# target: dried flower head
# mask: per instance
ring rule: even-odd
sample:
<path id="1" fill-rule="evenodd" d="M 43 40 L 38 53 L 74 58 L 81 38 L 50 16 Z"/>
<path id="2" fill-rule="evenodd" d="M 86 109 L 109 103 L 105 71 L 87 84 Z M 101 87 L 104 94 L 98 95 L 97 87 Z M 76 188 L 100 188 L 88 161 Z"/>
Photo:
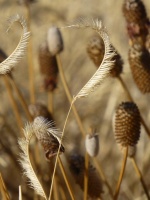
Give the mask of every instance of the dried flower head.
<path id="1" fill-rule="evenodd" d="M 47 43 L 45 42 L 41 44 L 39 48 L 39 62 L 41 74 L 43 75 L 44 83 L 44 89 L 47 91 L 52 91 L 57 87 L 57 83 L 58 69 L 56 57 L 51 55 L 51 54 L 48 49 Z"/>
<path id="2" fill-rule="evenodd" d="M 150 92 L 150 64 L 149 66 L 150 60 L 150 55 L 147 49 L 141 45 L 139 44 L 135 44 L 131 47 L 130 47 L 128 56 L 129 60 L 129 62 L 133 77 L 136 84 L 139 89 L 142 93 L 146 93 Z"/>
<path id="3" fill-rule="evenodd" d="M 49 51 L 53 56 L 61 52 L 63 49 L 64 48 L 62 36 L 60 30 L 55 26 L 51 26 L 53 27 L 49 28 L 47 35 L 47 42 Z"/>
<path id="4" fill-rule="evenodd" d="M 121 147 L 134 146 L 136 145 L 139 139 L 140 135 L 140 113 L 135 103 L 131 102 L 122 102 L 118 107 L 115 113 L 114 124 L 114 132 L 116 141 Z"/>
<path id="5" fill-rule="evenodd" d="M 70 170 L 76 182 L 81 188 L 82 190 L 84 187 L 84 178 L 85 162 L 84 157 L 78 154 L 75 153 L 71 155 L 69 159 Z M 96 198 L 100 197 L 101 193 L 103 192 L 102 187 L 102 182 L 99 177 L 96 170 L 93 166 L 89 164 L 88 173 L 88 191 L 88 195 L 92 198 Z"/>
<path id="6" fill-rule="evenodd" d="M 41 116 L 45 118 L 49 121 L 52 121 L 53 119 L 52 115 L 51 114 L 48 110 L 48 108 L 44 105 L 40 103 L 33 103 L 35 104 L 30 104 L 28 107 L 29 111 L 33 118 L 37 118 L 35 117 Z"/>
<path id="7" fill-rule="evenodd" d="M 87 48 L 87 52 L 89 56 L 97 67 L 99 67 L 103 59 L 104 55 L 104 49 L 105 51 L 104 43 L 102 39 L 99 35 L 96 35 L 92 37 L 89 42 Z"/>
<path id="8" fill-rule="evenodd" d="M 97 155 L 99 151 L 99 137 L 97 133 L 94 131 L 92 129 L 90 133 L 86 135 L 85 144 L 86 150 L 91 157 L 93 157 L 97 156 Z"/>
<path id="9" fill-rule="evenodd" d="M 36 136 L 39 141 L 43 147 L 44 149 L 46 158 L 49 160 L 53 157 L 57 155 L 57 153 L 59 146 L 61 138 L 61 134 L 55 127 L 53 122 L 48 120 L 41 116 L 34 118 L 33 127 L 33 129 Z M 65 150 L 63 145 L 61 143 L 60 152 L 61 153 L 63 153 Z"/>
<path id="10" fill-rule="evenodd" d="M 147 25 L 148 27 L 149 20 L 148 20 L 144 4 L 143 3 L 141 0 L 125 0 L 123 6 L 123 13 L 125 17 L 127 24 L 127 28 L 128 34 L 131 40 L 137 41 L 142 43 L 143 44 L 144 44 L 146 36 L 148 32 Z"/>

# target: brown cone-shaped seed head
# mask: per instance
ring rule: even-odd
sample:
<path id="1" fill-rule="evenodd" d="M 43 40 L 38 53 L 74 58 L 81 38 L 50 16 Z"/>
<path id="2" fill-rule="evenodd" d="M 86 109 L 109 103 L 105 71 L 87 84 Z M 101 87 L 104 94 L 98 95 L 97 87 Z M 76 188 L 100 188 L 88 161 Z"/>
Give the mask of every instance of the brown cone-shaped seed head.
<path id="1" fill-rule="evenodd" d="M 92 157 L 98 156 L 97 155 L 99 151 L 99 139 L 98 134 L 94 133 L 96 132 L 91 132 L 91 133 L 86 135 L 85 141 L 85 145 L 87 153 Z"/>
<path id="2" fill-rule="evenodd" d="M 150 55 L 147 49 L 139 44 L 135 44 L 131 47 L 130 47 L 128 56 L 129 60 L 130 67 L 132 72 L 133 78 L 137 86 L 142 93 L 149 93 L 150 91 Z"/>
<path id="3" fill-rule="evenodd" d="M 104 43 L 102 39 L 99 35 L 96 35 L 92 37 L 89 42 L 87 48 L 87 52 L 89 56 L 96 66 L 99 67 L 103 59 L 104 55 L 105 47 L 104 48 Z"/>
<path id="4" fill-rule="evenodd" d="M 39 116 L 34 119 L 33 125 L 33 129 L 36 136 L 39 141 L 43 147 L 44 149 L 46 158 L 49 160 L 53 157 L 57 155 L 58 150 L 59 146 L 59 142 L 57 138 L 52 135 L 50 131 L 50 128 L 54 128 L 54 124 L 51 125 L 48 120 L 43 117 Z M 60 152 L 61 153 L 63 153 L 65 150 L 64 146 L 61 143 Z"/>
<path id="5" fill-rule="evenodd" d="M 75 153 L 71 155 L 69 159 L 70 170 L 76 182 L 81 188 L 83 191 L 84 187 L 84 180 L 85 162 L 84 157 L 78 154 Z M 102 182 L 99 177 L 96 170 L 93 166 L 89 164 L 88 173 L 88 195 L 92 198 L 96 198 L 100 197 L 101 193 L 103 192 L 102 187 Z"/>
<path id="6" fill-rule="evenodd" d="M 47 91 L 53 91 L 57 86 L 57 79 L 58 71 L 58 67 L 56 59 L 56 57 L 51 55 L 48 49 L 47 43 L 45 42 L 41 44 L 39 48 L 39 62 L 41 74 L 43 75 L 44 81 L 44 89 Z"/>
<path id="7" fill-rule="evenodd" d="M 124 147 L 131 146 L 135 146 L 137 143 L 139 139 L 140 135 L 140 114 L 138 108 L 135 103 L 131 102 L 122 102 L 118 107 L 115 113 L 114 130 L 115 137 L 116 141 L 120 146 Z"/>
<path id="8" fill-rule="evenodd" d="M 59 53 L 63 50 L 63 41 L 62 36 L 60 31 L 57 27 L 53 26 L 50 28 L 49 29 L 47 35 L 47 41 L 49 52 L 52 54 L 50 55 L 55 55 Z"/>
<path id="9" fill-rule="evenodd" d="M 127 22 L 130 23 L 134 23 L 138 24 L 142 23 L 141 24 L 146 22 L 147 20 L 147 16 L 144 4 L 143 3 L 141 0 L 124 0 L 123 7 L 122 6 L 123 13 Z"/>
<path id="10" fill-rule="evenodd" d="M 41 103 L 33 103 L 35 104 L 30 104 L 28 107 L 29 111 L 33 118 L 35 118 L 39 116 L 41 116 L 45 118 L 49 121 L 52 121 L 53 119 L 53 118 L 50 112 L 49 112 L 47 107 Z"/>
<path id="11" fill-rule="evenodd" d="M 148 34 L 148 30 L 147 28 L 148 24 L 148 20 L 145 8 L 143 2 L 140 0 L 125 0 L 123 6 L 123 13 L 125 17 L 127 24 L 127 30 L 129 37 L 133 42 L 137 41 L 143 44 L 145 43 L 146 35 Z"/>
<path id="12" fill-rule="evenodd" d="M 114 62 L 114 66 L 111 71 L 111 75 L 113 78 L 117 77 L 122 73 L 123 67 L 123 61 L 120 55 L 113 46 L 112 47 L 115 52 L 115 54 L 113 58 Z"/>

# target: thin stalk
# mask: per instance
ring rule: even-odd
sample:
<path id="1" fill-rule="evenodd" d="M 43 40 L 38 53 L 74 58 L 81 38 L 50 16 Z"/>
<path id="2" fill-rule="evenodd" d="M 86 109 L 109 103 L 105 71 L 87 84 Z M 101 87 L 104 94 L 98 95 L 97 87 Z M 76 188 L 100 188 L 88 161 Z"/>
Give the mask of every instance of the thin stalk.
<path id="1" fill-rule="evenodd" d="M 13 78 L 9 76 L 9 79 L 12 85 L 16 92 L 16 94 L 17 94 L 21 104 L 25 112 L 27 117 L 30 122 L 33 121 L 33 118 L 30 113 L 28 109 L 28 107 L 24 97 L 23 96 L 21 92 L 17 86 L 16 83 Z"/>
<path id="2" fill-rule="evenodd" d="M 59 156 L 58 159 L 59 166 L 63 175 L 66 185 L 70 194 L 72 200 L 75 200 L 75 198 L 72 191 L 71 185 L 68 180 L 64 167 L 60 158 Z"/>
<path id="3" fill-rule="evenodd" d="M 100 165 L 94 157 L 93 160 L 97 170 L 98 170 L 99 176 L 100 176 L 107 187 L 109 191 L 109 193 L 112 199 L 113 199 L 113 192 L 111 186 L 109 184 L 109 182 L 108 182 L 106 177 L 104 173 L 102 168 L 101 167 L 101 163 Z"/>
<path id="4" fill-rule="evenodd" d="M 66 93 L 68 99 L 70 103 L 73 111 L 77 121 L 80 131 L 82 134 L 83 138 L 85 138 L 86 134 L 86 132 L 84 128 L 81 120 L 76 108 L 74 104 L 75 100 L 76 99 L 73 99 L 67 83 L 64 73 L 60 57 L 58 54 L 56 57 L 58 65 L 59 72 L 61 79 L 62 82 Z M 112 189 L 109 188 L 111 187 L 107 185 L 109 185 L 107 181 L 106 187 L 107 186 L 110 192 L 110 190 L 112 191 Z M 95 159 L 95 163 L 97 163 L 97 167 L 99 165 L 97 161 Z M 66 125 L 66 123 L 64 126 L 64 130 Z M 109 194 L 112 196 L 112 192 Z M 66 121 L 67 123 L 68 118 Z"/>
<path id="5" fill-rule="evenodd" d="M 58 186 L 57 183 L 58 185 L 57 180 L 55 176 L 54 183 L 54 191 L 53 189 L 54 200 L 59 200 L 58 190 Z"/>
<path id="6" fill-rule="evenodd" d="M 59 72 L 61 79 L 62 82 L 66 93 L 68 99 L 71 105 L 73 99 L 68 86 L 64 73 L 60 57 L 58 54 L 56 57 L 58 65 Z M 82 123 L 76 108 L 75 105 L 72 105 L 72 109 L 78 124 L 80 130 L 83 136 L 83 138 L 86 134 L 83 127 Z"/>
<path id="7" fill-rule="evenodd" d="M 139 177 L 141 183 L 143 188 L 148 200 L 150 200 L 150 196 L 147 188 L 144 180 L 141 172 L 139 168 L 138 167 L 137 162 L 136 164 L 135 158 L 131 158 L 132 162 L 133 165 L 138 177 Z"/>
<path id="8" fill-rule="evenodd" d="M 134 102 L 134 101 L 126 85 L 121 76 L 118 76 L 118 79 L 123 88 L 126 93 L 127 96 L 130 101 Z M 150 137 L 150 131 L 144 120 L 142 116 L 141 117 L 141 122 L 148 136 Z"/>
<path id="9" fill-rule="evenodd" d="M 33 55 L 32 43 L 32 39 L 30 38 L 28 45 L 27 54 L 28 62 L 29 80 L 29 87 L 30 97 L 30 101 L 31 103 L 35 103 L 35 94 L 34 79 L 34 70 Z M 27 19 L 28 27 L 29 31 L 31 31 L 31 27 L 30 22 L 31 24 L 30 8 L 29 4 L 26 5 Z"/>
<path id="10" fill-rule="evenodd" d="M 49 91 L 48 94 L 48 109 L 52 115 L 53 113 L 53 92 Z"/>
<path id="11" fill-rule="evenodd" d="M 124 157 L 121 169 L 118 181 L 114 196 L 114 200 L 117 200 L 118 198 L 119 193 L 121 184 L 125 170 L 126 162 L 127 162 L 128 150 L 128 145 L 125 149 L 124 153 Z"/>
<path id="12" fill-rule="evenodd" d="M 71 104 L 68 112 L 67 115 L 64 125 L 62 133 L 62 135 L 58 150 L 56 158 L 53 172 L 51 184 L 49 196 L 48 200 L 51 200 L 52 192 L 53 184 L 56 170 L 57 162 L 59 157 L 60 147 L 61 149 L 61 144 L 64 134 L 64 133 L 68 119 L 72 108 L 72 106 L 74 103 L 74 98 Z"/>
<path id="13" fill-rule="evenodd" d="M 22 200 L 22 189 L 20 185 L 19 188 L 19 200 Z"/>
<path id="14" fill-rule="evenodd" d="M 10 197 L 4 182 L 2 176 L 0 172 L 0 189 L 2 196 L 3 200 L 10 200 Z"/>
<path id="15" fill-rule="evenodd" d="M 84 177 L 84 200 L 87 200 L 88 188 L 88 170 L 89 160 L 89 156 L 87 152 L 86 151 L 85 158 L 85 164 Z"/>
<path id="16" fill-rule="evenodd" d="M 22 122 L 20 114 L 15 100 L 13 95 L 11 87 L 9 82 L 8 79 L 7 75 L 5 76 L 6 75 L 2 76 L 6 86 L 8 93 L 12 108 L 17 122 L 18 128 L 19 128 L 21 133 L 22 133 L 23 122 Z"/>

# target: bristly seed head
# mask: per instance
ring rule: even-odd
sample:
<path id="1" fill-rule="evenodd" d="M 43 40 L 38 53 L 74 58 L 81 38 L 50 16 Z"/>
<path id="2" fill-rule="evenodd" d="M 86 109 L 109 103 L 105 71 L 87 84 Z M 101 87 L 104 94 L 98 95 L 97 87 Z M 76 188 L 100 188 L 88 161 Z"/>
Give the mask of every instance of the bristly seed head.
<path id="1" fill-rule="evenodd" d="M 120 146 L 124 147 L 131 146 L 135 146 L 137 143 L 139 139 L 140 135 L 140 120 L 141 122 L 140 113 L 135 103 L 131 102 L 122 102 L 118 107 L 115 113 L 114 130 L 115 137 L 116 141 Z"/>
<path id="2" fill-rule="evenodd" d="M 130 66 L 134 80 L 137 86 L 142 93 L 149 93 L 150 91 L 150 59 L 150 55 L 147 49 L 141 45 L 139 44 L 135 44 L 131 47 L 130 47 L 128 55 L 129 61 Z"/>
<path id="3" fill-rule="evenodd" d="M 34 119 L 33 125 L 33 129 L 36 136 L 39 141 L 43 147 L 44 149 L 46 158 L 49 160 L 53 157 L 57 155 L 57 153 L 60 143 L 61 138 L 61 134 L 58 131 L 54 126 L 54 123 L 49 121 L 43 117 L 39 116 Z M 63 145 L 61 143 L 60 152 L 61 153 L 63 153 L 65 150 Z"/>

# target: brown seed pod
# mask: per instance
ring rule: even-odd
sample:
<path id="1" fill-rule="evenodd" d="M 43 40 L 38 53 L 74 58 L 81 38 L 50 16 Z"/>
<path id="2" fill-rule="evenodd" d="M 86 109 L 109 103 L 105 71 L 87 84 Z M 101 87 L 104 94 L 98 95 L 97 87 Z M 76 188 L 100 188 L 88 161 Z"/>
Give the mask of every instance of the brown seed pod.
<path id="1" fill-rule="evenodd" d="M 35 104 L 30 104 L 28 107 L 29 111 L 33 118 L 35 118 L 39 116 L 41 116 L 45 118 L 49 121 L 52 121 L 53 119 L 52 115 L 51 114 L 48 110 L 46 106 L 40 103 L 33 103 Z"/>
<path id="2" fill-rule="evenodd" d="M 7 57 L 7 56 L 3 50 L 1 48 L 0 51 L 0 62 L 3 62 Z"/>
<path id="3" fill-rule="evenodd" d="M 47 35 L 47 41 L 49 52 L 52 53 L 50 54 L 54 56 L 62 51 L 64 47 L 63 42 L 62 36 L 60 31 L 57 27 L 53 26 L 50 28 L 49 29 Z"/>
<path id="4" fill-rule="evenodd" d="M 78 154 L 75 153 L 71 155 L 69 159 L 70 170 L 77 184 L 80 186 L 83 191 L 84 187 L 84 178 L 85 162 L 84 157 Z M 88 195 L 92 198 L 96 198 L 100 197 L 101 193 L 103 192 L 102 187 L 102 182 L 99 177 L 96 170 L 93 166 L 89 164 L 88 173 Z"/>
<path id="5" fill-rule="evenodd" d="M 140 135 L 140 114 L 138 108 L 135 103 L 131 102 L 122 102 L 118 107 L 115 113 L 114 124 L 114 132 L 116 141 L 121 147 L 134 146 L 136 145 L 139 139 Z"/>
<path id="6" fill-rule="evenodd" d="M 60 142 L 61 136 L 61 132 L 60 134 L 56 128 L 55 129 L 54 123 L 49 121 L 43 117 L 39 116 L 34 119 L 33 125 L 33 129 L 36 136 L 39 141 L 43 147 L 45 152 L 45 157 L 46 155 L 47 160 L 49 160 L 55 156 L 57 155 L 58 150 Z M 60 152 L 60 153 L 64 153 L 65 149 L 63 145 L 61 143 Z"/>
<path id="7" fill-rule="evenodd" d="M 130 38 L 133 41 L 137 41 L 142 43 L 140 44 L 144 44 L 147 33 L 148 35 L 148 30 L 147 28 L 148 24 L 148 20 L 144 4 L 143 3 L 141 0 L 125 0 L 123 6 L 122 10 L 126 20 L 127 24 L 127 28 L 128 34 Z"/>
<path id="8" fill-rule="evenodd" d="M 97 133 L 95 131 L 91 130 L 91 133 L 86 135 L 85 141 L 85 145 L 87 153 L 92 157 L 98 156 L 97 155 L 99 151 L 99 137 Z"/>
<path id="9" fill-rule="evenodd" d="M 144 4 L 143 3 L 141 0 L 125 0 L 123 4 L 123 8 L 122 6 L 123 13 L 128 24 L 129 23 L 142 24 L 146 22 L 147 22 L 148 18 L 147 20 L 147 15 Z"/>
<path id="10" fill-rule="evenodd" d="M 88 44 L 87 48 L 87 52 L 89 56 L 97 67 L 99 67 L 103 59 L 104 54 L 105 50 L 104 44 L 102 38 L 98 35 L 94 35 L 96 36 L 92 37 Z M 115 49 L 112 45 L 112 48 L 116 53 L 114 57 L 113 58 L 114 62 L 114 66 L 111 71 L 111 74 L 109 74 L 113 77 L 118 77 L 122 72 L 123 67 L 123 63 L 122 59 L 120 55 Z"/>
<path id="11" fill-rule="evenodd" d="M 44 89 L 47 91 L 53 91 L 57 86 L 58 67 L 57 64 L 56 57 L 51 55 L 48 49 L 47 43 L 45 42 L 41 44 L 39 48 L 39 61 L 41 74 L 43 75 L 44 81 Z"/>
<path id="12" fill-rule="evenodd" d="M 96 35 L 92 37 L 89 42 L 87 48 L 87 52 L 89 56 L 96 66 L 99 67 L 103 59 L 104 55 L 104 49 L 105 49 L 103 40 L 101 38 L 99 35 Z"/>
<path id="13" fill-rule="evenodd" d="M 129 62 L 133 77 L 134 80 L 137 86 L 142 93 L 146 93 L 150 92 L 150 55 L 147 49 L 141 45 L 139 44 L 135 44 L 131 47 L 130 47 L 128 55 Z"/>

